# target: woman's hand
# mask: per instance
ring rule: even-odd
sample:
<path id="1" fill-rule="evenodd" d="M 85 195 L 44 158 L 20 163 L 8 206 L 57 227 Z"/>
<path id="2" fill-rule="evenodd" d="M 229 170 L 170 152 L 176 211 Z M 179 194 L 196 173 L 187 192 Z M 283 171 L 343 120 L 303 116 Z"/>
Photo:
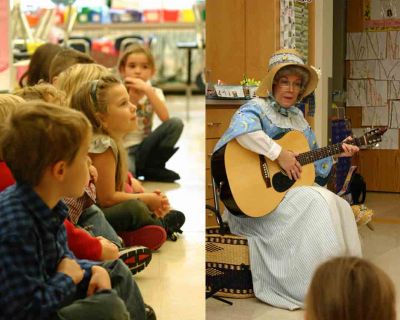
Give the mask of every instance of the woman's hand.
<path id="1" fill-rule="evenodd" d="M 286 150 L 282 149 L 280 154 L 277 159 L 279 164 L 286 173 L 288 177 L 292 180 L 297 180 L 300 178 L 302 169 L 300 164 L 296 158 L 298 154 L 291 151 Z"/>
<path id="2" fill-rule="evenodd" d="M 350 142 L 354 139 L 350 136 L 343 140 L 342 148 L 344 152 L 343 152 L 337 156 L 340 157 L 350 157 L 354 155 L 354 153 L 358 152 L 360 148 L 354 145 L 348 144 L 345 142 Z"/>

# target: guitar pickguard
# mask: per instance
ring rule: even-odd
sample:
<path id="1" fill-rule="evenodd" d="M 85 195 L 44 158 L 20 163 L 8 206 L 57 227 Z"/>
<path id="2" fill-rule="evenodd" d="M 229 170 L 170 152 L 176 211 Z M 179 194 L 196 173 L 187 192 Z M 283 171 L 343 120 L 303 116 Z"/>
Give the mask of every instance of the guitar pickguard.
<path id="1" fill-rule="evenodd" d="M 274 174 L 272 178 L 272 184 L 274 189 L 278 192 L 286 192 L 295 182 L 295 180 L 291 180 L 286 174 L 282 172 L 277 172 L 279 173 Z"/>

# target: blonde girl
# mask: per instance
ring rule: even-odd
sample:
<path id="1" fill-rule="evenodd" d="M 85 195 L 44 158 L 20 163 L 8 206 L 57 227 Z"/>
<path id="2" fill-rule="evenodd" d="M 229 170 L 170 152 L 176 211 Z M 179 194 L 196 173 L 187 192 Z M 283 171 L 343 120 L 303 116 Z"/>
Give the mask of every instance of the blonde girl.
<path id="1" fill-rule="evenodd" d="M 57 79 L 57 81 L 54 85 L 59 89 L 65 92 L 66 96 L 66 104 L 69 105 L 72 97 L 78 90 L 83 84 L 93 80 L 98 79 L 103 76 L 110 74 L 109 70 L 105 67 L 101 65 L 92 63 L 94 64 L 76 64 L 69 67 L 60 73 Z"/>
<path id="2" fill-rule="evenodd" d="M 373 320 L 377 319 L 384 320 L 396 320 L 395 303 L 395 292 L 393 283 L 385 272 L 370 262 L 357 257 L 338 257 L 330 260 L 319 266 L 314 275 L 306 299 L 306 305 L 305 320 Z"/>
<path id="3" fill-rule="evenodd" d="M 146 239 L 151 242 L 161 241 L 162 237 L 161 232 L 158 236 L 155 231 L 157 227 L 163 227 L 168 234 L 179 231 L 184 222 L 184 216 L 180 211 L 170 210 L 168 198 L 158 190 L 147 193 L 130 193 L 124 192 L 124 185 L 128 177 L 126 153 L 122 145 L 122 140 L 125 135 L 136 128 L 136 106 L 129 101 L 129 96 L 125 87 L 116 77 L 109 75 L 82 85 L 81 89 L 72 97 L 70 106 L 82 111 L 92 123 L 94 134 L 89 152 L 93 162 L 99 173 L 96 185 L 98 202 L 105 214 L 107 219 L 114 229 L 121 233 L 128 245 L 137 234 L 122 232 L 133 231 L 145 226 L 153 226 L 151 239 Z M 140 243 L 150 248 L 155 246 L 151 243 Z"/>
<path id="4" fill-rule="evenodd" d="M 142 176 L 147 180 L 170 182 L 180 179 L 180 175 L 171 170 L 165 168 L 165 164 L 177 150 L 175 145 L 181 135 L 183 128 L 182 120 L 170 117 L 168 109 L 165 102 L 165 98 L 161 89 L 152 87 L 150 80 L 155 75 L 155 64 L 153 56 L 148 48 L 140 45 L 134 45 L 124 52 L 118 64 L 118 69 L 127 89 L 128 89 L 130 102 L 137 106 L 137 110 L 138 126 L 136 130 L 128 133 L 124 139 L 124 146 L 128 149 L 130 171 L 138 177 Z M 154 112 L 161 121 L 163 123 L 152 132 L 153 119 Z"/>

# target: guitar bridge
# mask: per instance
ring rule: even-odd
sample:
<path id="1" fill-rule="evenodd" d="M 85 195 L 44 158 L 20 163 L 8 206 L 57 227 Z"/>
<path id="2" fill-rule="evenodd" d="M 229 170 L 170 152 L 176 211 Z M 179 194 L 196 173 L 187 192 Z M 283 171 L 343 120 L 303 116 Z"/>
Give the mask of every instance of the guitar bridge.
<path id="1" fill-rule="evenodd" d="M 264 156 L 263 155 L 259 155 L 260 163 L 261 174 L 265 183 L 267 188 L 269 188 L 271 187 L 271 183 L 269 170 Z"/>

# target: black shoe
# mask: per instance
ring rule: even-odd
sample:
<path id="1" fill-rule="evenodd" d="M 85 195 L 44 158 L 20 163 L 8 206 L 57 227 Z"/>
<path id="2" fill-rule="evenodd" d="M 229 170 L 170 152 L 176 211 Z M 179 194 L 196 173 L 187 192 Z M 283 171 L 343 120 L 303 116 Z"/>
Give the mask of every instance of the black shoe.
<path id="1" fill-rule="evenodd" d="M 182 227 L 185 222 L 185 215 L 181 212 L 176 210 L 172 210 L 162 219 L 163 225 L 167 233 L 167 236 L 170 240 L 175 241 L 177 240 L 177 236 L 176 233 L 182 233 L 181 227 Z"/>
<path id="2" fill-rule="evenodd" d="M 155 320 L 157 319 L 156 316 L 154 309 L 150 306 L 146 304 L 145 305 L 145 310 L 146 320 Z"/>
<path id="3" fill-rule="evenodd" d="M 174 182 L 175 180 L 179 180 L 180 178 L 179 174 L 171 170 L 164 168 L 144 168 L 146 169 L 138 170 L 137 176 L 144 176 L 145 180 L 151 181 L 170 182 Z"/>

